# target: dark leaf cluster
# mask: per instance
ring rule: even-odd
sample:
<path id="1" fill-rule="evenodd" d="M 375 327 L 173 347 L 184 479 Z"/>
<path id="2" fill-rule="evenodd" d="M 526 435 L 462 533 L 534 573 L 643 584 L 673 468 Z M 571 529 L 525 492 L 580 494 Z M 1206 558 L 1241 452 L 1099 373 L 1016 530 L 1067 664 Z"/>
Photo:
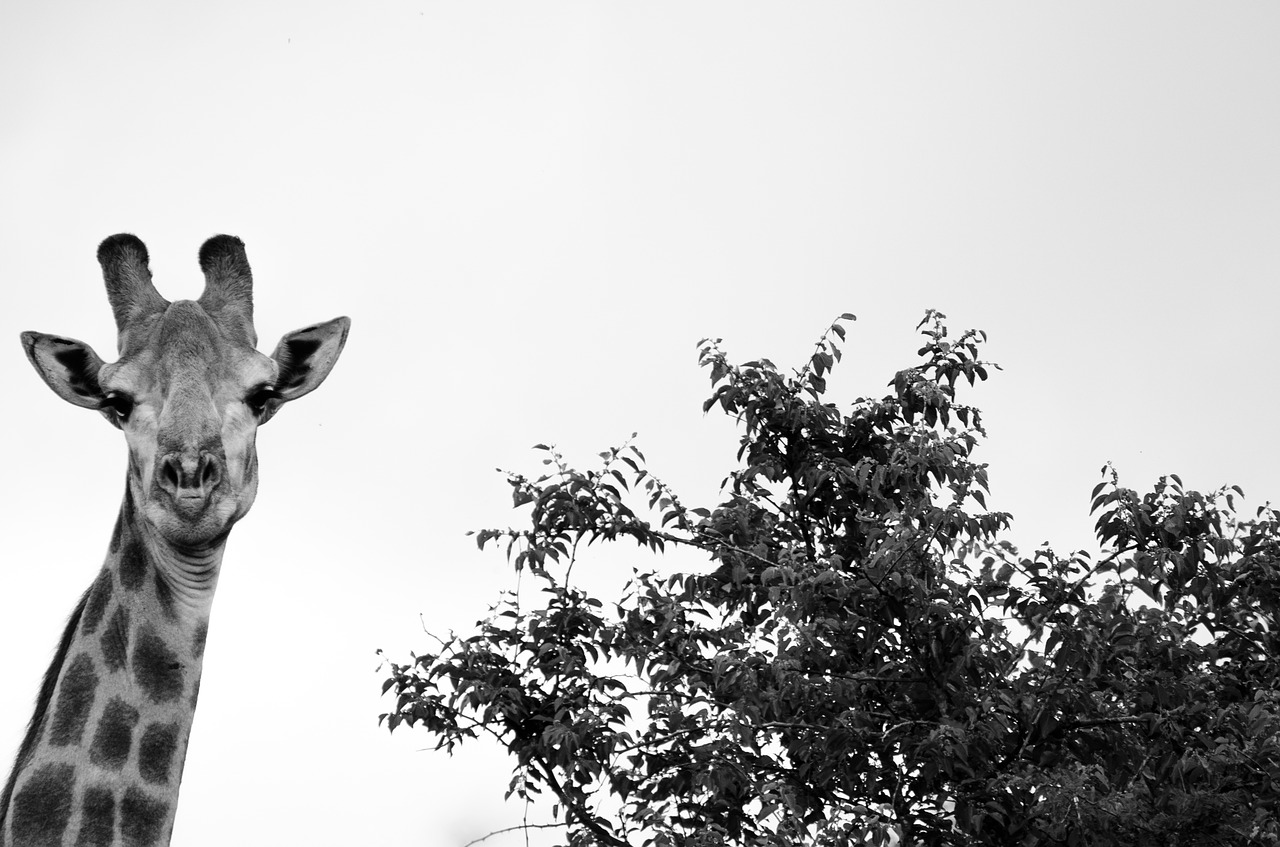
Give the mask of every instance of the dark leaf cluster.
<path id="1" fill-rule="evenodd" d="M 641 452 L 629 444 L 601 453 L 598 466 L 580 471 L 544 444 L 546 473 L 536 478 L 510 474 L 514 505 L 530 510 L 524 527 L 476 532 L 480 548 L 499 542 L 517 569 L 536 578 L 538 591 L 506 594 L 471 634 L 443 637 L 438 649 L 389 666 L 387 726 L 421 726 L 443 750 L 484 734 L 507 748 L 515 762 L 507 794 L 545 802 L 571 845 L 1193 845 L 1280 844 L 1280 682 L 1277 678 L 1280 522 L 1267 507 L 1248 520 L 1235 512 L 1236 487 L 1200 495 L 1170 475 L 1145 496 L 1121 487 L 1110 466 L 1092 496 L 1101 552 L 1060 556 L 1047 546 L 1025 557 L 1002 537 L 1011 517 L 986 508 L 987 468 L 972 458 L 984 430 L 979 412 L 957 398 L 996 367 L 980 358 L 983 332 L 950 337 L 942 314 L 928 312 L 918 362 L 894 375 L 886 395 L 838 406 L 825 396 L 851 314 L 833 323 L 801 370 L 786 375 L 766 359 L 733 365 L 714 339 L 699 343 L 714 388 L 704 410 L 719 409 L 740 424 L 737 458 L 714 508 L 689 508 L 649 470 Z M 639 567 L 621 597 L 595 598 L 571 580 L 573 566 L 588 544 L 629 540 L 650 552 L 694 550 L 708 565 L 690 573 Z"/>

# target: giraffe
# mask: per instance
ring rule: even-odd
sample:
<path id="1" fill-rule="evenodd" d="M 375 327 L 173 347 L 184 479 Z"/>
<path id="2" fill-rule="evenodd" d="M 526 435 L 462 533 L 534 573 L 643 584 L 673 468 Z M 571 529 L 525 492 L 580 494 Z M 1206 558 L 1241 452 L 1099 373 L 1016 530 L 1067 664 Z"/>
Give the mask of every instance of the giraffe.
<path id="1" fill-rule="evenodd" d="M 26 354 L 39 375 L 63 400 L 98 411 L 125 434 L 129 462 L 124 495 L 103 567 L 72 612 L 38 695 L 36 707 L 0 801 L 0 844 L 9 847 L 153 847 L 169 844 L 198 690 L 211 608 L 229 530 L 251 507 L 257 490 L 256 430 L 284 404 L 315 389 L 326 378 L 343 348 L 350 322 L 345 316 L 286 334 L 270 357 L 258 352 L 252 312 L 252 277 L 242 241 L 226 234 L 208 239 L 198 254 L 206 285 L 198 300 L 165 301 L 152 284 L 147 249 L 135 235 L 121 234 L 104 239 L 97 252 L 118 331 L 118 361 L 107 364 L 83 341 L 35 332 L 21 334 Z"/>

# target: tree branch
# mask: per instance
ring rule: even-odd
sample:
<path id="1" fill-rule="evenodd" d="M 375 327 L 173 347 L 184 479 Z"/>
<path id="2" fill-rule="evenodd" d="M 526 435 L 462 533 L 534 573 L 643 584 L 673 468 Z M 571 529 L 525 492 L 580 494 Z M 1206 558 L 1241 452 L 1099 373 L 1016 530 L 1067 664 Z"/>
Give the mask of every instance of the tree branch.
<path id="1" fill-rule="evenodd" d="M 481 843 L 494 836 L 516 831 L 534 829 L 543 829 L 560 828 L 568 826 L 566 822 L 556 822 L 558 823 L 538 824 L 521 824 L 493 831 L 485 835 L 468 842 L 464 847 L 469 847 Z"/>
<path id="2" fill-rule="evenodd" d="M 553 769 L 540 757 L 532 756 L 530 762 L 539 766 L 539 771 L 560 800 L 565 804 L 566 816 L 572 815 L 580 823 L 604 843 L 613 847 L 630 847 L 626 842 L 618 838 L 605 828 L 593 814 L 579 805 L 566 791 L 556 778 Z"/>

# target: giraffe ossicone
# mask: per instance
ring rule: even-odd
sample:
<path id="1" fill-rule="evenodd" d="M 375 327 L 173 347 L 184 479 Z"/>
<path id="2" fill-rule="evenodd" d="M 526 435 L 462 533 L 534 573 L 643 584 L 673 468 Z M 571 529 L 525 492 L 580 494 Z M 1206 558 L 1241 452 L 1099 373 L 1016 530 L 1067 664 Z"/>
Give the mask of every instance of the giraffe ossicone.
<path id="1" fill-rule="evenodd" d="M 345 316 L 286 334 L 270 357 L 257 351 L 252 302 L 252 277 L 242 241 L 223 234 L 207 240 L 198 254 L 206 285 L 198 300 L 168 302 L 153 287 L 146 247 L 134 235 L 120 234 L 105 239 L 97 250 L 118 332 L 118 359 L 106 364 L 87 343 L 34 331 L 21 334 L 23 346 L 38 374 L 63 400 L 98 411 L 125 434 L 129 456 L 125 492 L 104 565 L 72 613 L 38 695 L 35 711 L 0 799 L 0 843 L 6 847 L 153 847 L 169 844 L 196 701 L 211 608 L 228 532 L 253 504 L 257 486 L 256 430 L 286 404 L 323 383 L 341 353 L 351 322 Z"/>

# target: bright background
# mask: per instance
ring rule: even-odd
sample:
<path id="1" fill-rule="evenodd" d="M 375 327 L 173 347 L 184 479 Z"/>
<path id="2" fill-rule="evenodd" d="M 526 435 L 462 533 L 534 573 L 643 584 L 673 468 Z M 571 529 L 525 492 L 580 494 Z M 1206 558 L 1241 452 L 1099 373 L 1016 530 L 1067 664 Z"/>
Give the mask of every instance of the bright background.
<path id="1" fill-rule="evenodd" d="M 15 749 L 66 614 L 99 568 L 123 488 L 124 443 L 99 417 L 59 402 L 29 370 L 15 336 L 28 328 L 80 337 L 111 359 L 115 336 L 93 251 L 104 235 L 129 230 L 147 241 L 159 290 L 171 299 L 199 295 L 198 246 L 216 232 L 242 236 L 256 275 L 258 331 L 268 351 L 283 332 L 344 313 L 355 321 L 347 349 L 325 387 L 286 410 L 260 433 L 262 493 L 228 544 L 174 845 L 458 845 L 521 819 L 523 807 L 500 800 L 510 768 L 498 752 L 429 753 L 427 735 L 381 731 L 377 647 L 400 659 L 431 644 L 421 630 L 467 629 L 513 579 L 500 554 L 479 554 L 465 530 L 517 521 L 495 466 L 536 473 L 535 441 L 555 442 L 580 461 L 638 431 L 652 468 L 694 505 L 711 503 L 736 445 L 731 426 L 700 411 L 710 386 L 694 362 L 698 338 L 721 335 L 732 357 L 798 366 L 835 314 L 857 312 L 832 399 L 882 394 L 893 371 L 914 362 L 914 327 L 927 306 L 991 333 L 988 355 L 1006 368 L 968 398 L 985 410 L 995 506 L 1016 513 L 1014 538 L 1028 550 L 1047 538 L 1061 551 L 1091 543 L 1088 494 L 1104 461 L 1114 460 L 1131 488 L 1176 471 L 1190 487 L 1243 486 L 1253 506 L 1280 492 L 1274 345 L 1280 273 L 1280 6 L 1273 3 L 928 4 L 260 2 L 51 2 L 0 5 L 0 336 L 11 340 L 0 362 L 8 448 L 0 523 L 0 752 Z"/>

